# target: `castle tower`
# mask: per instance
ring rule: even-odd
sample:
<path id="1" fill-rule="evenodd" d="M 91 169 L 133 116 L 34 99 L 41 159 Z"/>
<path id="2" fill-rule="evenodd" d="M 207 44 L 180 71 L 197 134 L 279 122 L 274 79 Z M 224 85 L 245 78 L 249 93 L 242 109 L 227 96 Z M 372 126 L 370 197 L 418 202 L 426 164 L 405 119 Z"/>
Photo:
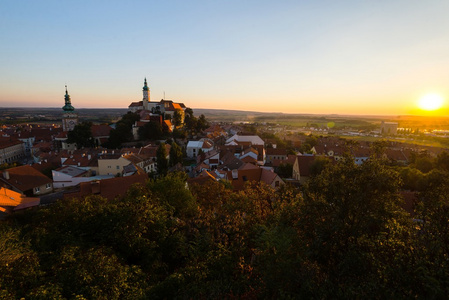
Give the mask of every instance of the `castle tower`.
<path id="1" fill-rule="evenodd" d="M 144 81 L 143 94 L 143 109 L 145 110 L 149 110 L 150 94 L 150 90 L 147 84 L 147 82 L 146 77 Z"/>
<path id="2" fill-rule="evenodd" d="M 62 118 L 63 131 L 70 131 L 74 129 L 75 125 L 79 124 L 78 123 L 78 114 L 74 112 L 75 108 L 71 105 L 70 95 L 69 95 L 67 90 L 67 86 L 65 86 L 66 88 L 65 97 L 64 95 L 65 100 L 65 104 L 62 108 L 64 112 Z"/>

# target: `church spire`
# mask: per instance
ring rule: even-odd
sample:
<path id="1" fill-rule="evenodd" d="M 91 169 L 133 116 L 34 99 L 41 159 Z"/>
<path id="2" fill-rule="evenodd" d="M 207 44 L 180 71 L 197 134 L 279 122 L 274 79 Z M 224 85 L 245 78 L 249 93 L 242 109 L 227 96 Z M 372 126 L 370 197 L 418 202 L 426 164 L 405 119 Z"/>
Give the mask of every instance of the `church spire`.
<path id="1" fill-rule="evenodd" d="M 70 111 L 74 111 L 75 109 L 71 104 L 70 95 L 68 93 L 67 89 L 67 85 L 64 87 L 66 88 L 65 97 L 64 95 L 65 100 L 65 104 L 62 108 L 63 110 L 67 112 Z"/>
<path id="2" fill-rule="evenodd" d="M 148 91 L 149 89 L 147 84 L 147 80 L 145 76 L 144 83 L 143 91 Z"/>

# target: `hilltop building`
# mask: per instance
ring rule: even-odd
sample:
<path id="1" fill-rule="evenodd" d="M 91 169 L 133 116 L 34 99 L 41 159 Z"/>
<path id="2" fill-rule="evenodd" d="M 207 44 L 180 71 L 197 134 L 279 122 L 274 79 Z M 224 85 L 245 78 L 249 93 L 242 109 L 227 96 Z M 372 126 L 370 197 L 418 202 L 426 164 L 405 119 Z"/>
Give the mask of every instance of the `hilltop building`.
<path id="1" fill-rule="evenodd" d="M 158 102 L 151 101 L 150 96 L 150 90 L 146 78 L 144 80 L 143 93 L 143 97 L 142 101 L 136 102 L 132 102 L 128 107 L 128 111 L 140 114 L 140 121 L 136 122 L 133 127 L 133 134 L 135 139 L 137 140 L 139 128 L 144 126 L 146 123 L 151 122 L 159 123 L 166 131 L 172 132 L 175 127 L 176 122 L 172 124 L 172 120 L 176 119 L 180 121 L 176 126 L 179 126 L 184 123 L 184 119 L 186 106 L 182 103 L 177 103 L 171 100 L 167 100 L 163 99 Z M 180 119 L 175 118 L 175 112 L 177 112 Z"/>
<path id="2" fill-rule="evenodd" d="M 148 85 L 146 77 L 144 80 L 144 85 L 142 90 L 143 94 L 143 100 L 138 102 L 133 102 L 128 106 L 128 110 L 131 112 L 148 111 L 152 114 L 157 115 L 162 115 L 165 120 L 168 114 L 170 115 L 169 119 L 173 117 L 175 111 L 178 110 L 183 116 L 185 111 L 186 107 L 183 103 L 179 103 L 169 100 L 161 99 L 159 102 L 155 101 L 152 102 L 150 96 L 150 89 Z"/>

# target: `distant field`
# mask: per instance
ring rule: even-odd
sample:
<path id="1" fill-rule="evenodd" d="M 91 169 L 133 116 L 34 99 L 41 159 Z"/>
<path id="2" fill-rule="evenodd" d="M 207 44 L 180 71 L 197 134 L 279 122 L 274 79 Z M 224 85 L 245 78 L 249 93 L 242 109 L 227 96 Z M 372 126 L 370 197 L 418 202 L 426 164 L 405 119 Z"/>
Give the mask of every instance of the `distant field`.
<path id="1" fill-rule="evenodd" d="M 395 141 L 403 143 L 407 143 L 419 145 L 423 146 L 427 146 L 445 148 L 449 148 L 449 139 L 445 138 L 433 137 L 420 137 L 407 139 L 399 137 L 395 138 L 396 137 L 387 137 L 389 138 L 381 137 L 377 137 L 357 136 L 342 136 L 343 138 L 358 141 L 366 141 L 371 142 L 385 140 Z"/>
<path id="2" fill-rule="evenodd" d="M 302 127 L 313 124 L 319 125 L 319 127 L 325 127 L 333 124 L 337 128 L 370 129 L 380 126 L 381 121 L 390 122 L 397 122 L 400 128 L 409 128 L 414 130 L 419 129 L 419 130 L 432 129 L 449 130 L 449 117 L 443 117 L 407 116 L 369 116 L 347 115 L 305 115 L 277 113 L 266 113 L 246 111 L 219 110 L 207 109 L 194 109 L 195 115 L 204 114 L 210 121 L 229 122 L 243 122 L 266 123 L 273 123 L 287 126 L 298 127 Z"/>

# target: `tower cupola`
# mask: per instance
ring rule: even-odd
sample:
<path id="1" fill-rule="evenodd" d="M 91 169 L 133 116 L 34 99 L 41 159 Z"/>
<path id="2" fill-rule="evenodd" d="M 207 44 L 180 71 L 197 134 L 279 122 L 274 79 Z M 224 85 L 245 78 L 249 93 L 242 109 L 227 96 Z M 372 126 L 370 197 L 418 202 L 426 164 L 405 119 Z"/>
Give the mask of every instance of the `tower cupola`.
<path id="1" fill-rule="evenodd" d="M 71 104 L 70 95 L 69 95 L 67 90 L 67 86 L 65 86 L 66 88 L 65 97 L 64 95 L 65 101 L 65 105 L 61 108 L 66 112 L 70 112 L 75 110 L 75 109 Z"/>

